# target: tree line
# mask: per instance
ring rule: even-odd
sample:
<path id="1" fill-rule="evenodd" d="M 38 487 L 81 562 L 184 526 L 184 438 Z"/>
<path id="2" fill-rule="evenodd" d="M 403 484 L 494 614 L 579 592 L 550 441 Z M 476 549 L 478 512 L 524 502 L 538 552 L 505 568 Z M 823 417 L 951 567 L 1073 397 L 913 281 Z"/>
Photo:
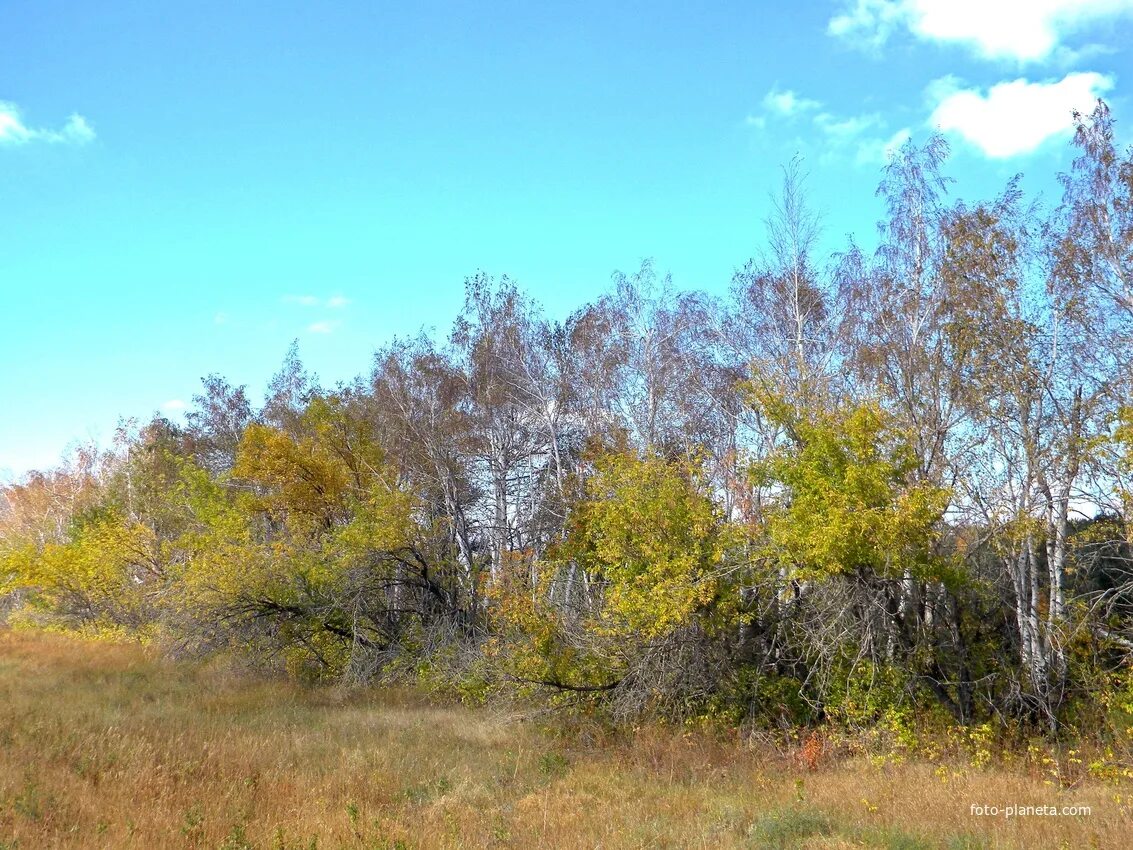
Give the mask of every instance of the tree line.
<path id="1" fill-rule="evenodd" d="M 0 490 L 0 607 L 10 622 L 153 640 L 177 654 L 226 653 L 301 677 L 361 681 L 415 679 L 481 700 L 499 692 L 586 706 L 625 721 L 647 714 L 757 724 L 1008 721 L 1026 729 L 1098 728 L 1133 715 L 1130 477 L 1133 459 L 1133 151 L 1119 151 L 1109 110 L 1101 101 L 1090 115 L 1075 115 L 1075 158 L 1053 209 L 1027 200 L 1014 179 L 995 198 L 971 205 L 949 197 L 944 138 L 906 144 L 890 159 L 877 192 L 885 208 L 876 252 L 850 242 L 830 259 L 817 256 L 819 221 L 808 206 L 799 164 L 787 166 L 760 255 L 736 272 L 726 298 L 678 290 L 648 262 L 562 321 L 550 321 L 514 281 L 475 275 L 448 339 L 401 338 L 376 351 L 370 372 L 332 390 L 318 386 L 293 346 L 260 407 L 222 377 L 209 376 L 183 421 L 124 422 L 111 448 L 78 447 L 53 469 L 31 473 Z"/>

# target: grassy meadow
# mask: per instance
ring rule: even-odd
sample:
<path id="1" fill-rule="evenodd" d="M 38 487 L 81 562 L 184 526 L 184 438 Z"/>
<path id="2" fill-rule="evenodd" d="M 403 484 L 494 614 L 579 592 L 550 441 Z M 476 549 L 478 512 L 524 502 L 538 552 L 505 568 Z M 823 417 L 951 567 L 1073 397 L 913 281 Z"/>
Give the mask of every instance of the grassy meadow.
<path id="1" fill-rule="evenodd" d="M 1124 787 L 1084 779 L 1060 789 L 1032 772 L 942 760 L 904 762 L 815 754 L 815 746 L 782 749 L 651 727 L 616 739 L 596 728 L 553 732 L 556 721 L 443 704 L 409 692 L 306 687 L 237 673 L 224 665 L 167 662 L 135 645 L 86 642 L 52 635 L 0 630 L 0 848 L 363 848 L 549 847 L 554 848 L 1129 848 L 1133 822 Z M 1090 806 L 1089 816 L 977 817 L 971 804 Z"/>

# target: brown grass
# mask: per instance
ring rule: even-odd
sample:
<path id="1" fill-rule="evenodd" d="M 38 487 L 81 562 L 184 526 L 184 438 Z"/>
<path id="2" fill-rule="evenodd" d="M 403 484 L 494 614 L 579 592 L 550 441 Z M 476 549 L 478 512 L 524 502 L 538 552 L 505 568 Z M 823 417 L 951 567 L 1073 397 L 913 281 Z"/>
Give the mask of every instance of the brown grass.
<path id="1" fill-rule="evenodd" d="M 640 730 L 629 742 L 554 735 L 499 714 L 431 703 L 415 693 L 306 688 L 285 682 L 250 680 L 217 666 L 164 663 L 136 647 L 76 641 L 54 636 L 0 631 L 0 848 L 370 848 L 552 847 L 557 848 L 993 848 L 1133 848 L 1127 788 L 1085 782 L 1065 791 L 1022 773 L 989 770 L 965 773 L 957 766 L 924 763 L 875 766 L 864 760 L 824 761 L 659 729 Z M 971 804 L 1091 805 L 1089 817 L 974 817 Z"/>

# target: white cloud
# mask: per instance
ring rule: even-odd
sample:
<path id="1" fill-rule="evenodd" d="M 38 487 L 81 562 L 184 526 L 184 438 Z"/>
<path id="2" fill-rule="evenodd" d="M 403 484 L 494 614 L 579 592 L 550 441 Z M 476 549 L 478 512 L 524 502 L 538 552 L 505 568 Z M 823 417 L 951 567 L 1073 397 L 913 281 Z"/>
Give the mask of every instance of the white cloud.
<path id="1" fill-rule="evenodd" d="M 77 113 L 71 115 L 61 129 L 57 130 L 30 127 L 24 122 L 20 108 L 16 104 L 0 100 L 0 145 L 21 145 L 36 141 L 80 145 L 88 143 L 95 138 L 95 132 L 87 120 Z"/>
<path id="2" fill-rule="evenodd" d="M 815 116 L 814 121 L 815 126 L 830 139 L 836 142 L 847 142 L 884 123 L 880 115 L 874 113 L 840 118 L 829 113 L 823 112 Z"/>
<path id="3" fill-rule="evenodd" d="M 828 145 L 827 159 L 833 159 L 832 154 L 849 154 L 852 150 L 854 163 L 858 165 L 873 165 L 886 163 L 894 150 L 904 143 L 912 134 L 907 127 L 888 134 L 886 121 L 878 112 L 844 117 L 835 116 L 828 113 L 820 113 L 814 117 L 814 125 L 825 135 Z"/>
<path id="4" fill-rule="evenodd" d="M 820 107 L 821 103 L 815 100 L 802 97 L 790 89 L 781 91 L 774 88 L 763 97 L 762 105 L 767 112 L 787 117 L 803 113 Z"/>
<path id="5" fill-rule="evenodd" d="M 1133 13 L 1133 0 L 853 0 L 846 10 L 829 21 L 828 32 L 866 49 L 877 50 L 898 27 L 904 27 L 921 40 L 965 45 L 984 58 L 1008 58 L 1022 62 L 1043 60 L 1050 56 L 1070 33 L 1102 20 Z"/>
<path id="6" fill-rule="evenodd" d="M 345 307 L 351 303 L 349 299 L 341 295 L 337 295 L 327 299 L 326 306 L 333 309 L 337 309 Z"/>
<path id="7" fill-rule="evenodd" d="M 775 87 L 763 97 L 761 114 L 747 116 L 744 123 L 761 130 L 766 129 L 770 120 L 779 118 L 794 119 L 805 113 L 808 117 L 808 123 L 819 136 L 824 144 L 819 160 L 830 162 L 851 156 L 856 164 L 884 163 L 888 158 L 890 150 L 904 142 L 910 136 L 907 128 L 890 135 L 887 120 L 878 112 L 853 115 L 838 115 L 823 108 L 824 104 L 818 100 L 802 97 L 792 90 L 781 90 Z"/>
<path id="8" fill-rule="evenodd" d="M 855 160 L 858 165 L 875 164 L 887 164 L 893 155 L 911 136 L 910 128 L 902 128 L 886 139 L 867 139 L 860 142 L 858 146 Z"/>
<path id="9" fill-rule="evenodd" d="M 991 158 L 1006 158 L 1032 152 L 1048 139 L 1069 134 L 1072 130 L 1072 111 L 1089 112 L 1099 96 L 1113 86 L 1113 78 L 1092 72 L 1071 73 L 1058 82 L 1031 82 L 1022 78 L 992 86 L 985 95 L 980 89 L 961 89 L 956 78 L 946 77 L 931 83 L 926 94 L 935 105 L 929 120 L 930 125 L 959 136 Z"/>
<path id="10" fill-rule="evenodd" d="M 796 117 L 804 113 L 821 108 L 822 104 L 816 100 L 802 97 L 792 90 L 780 90 L 776 85 L 763 98 L 761 102 L 762 111 L 758 114 L 749 114 L 745 119 L 745 124 L 750 127 L 754 127 L 761 130 L 766 128 L 769 118 L 783 119 Z"/>
<path id="11" fill-rule="evenodd" d="M 1095 59 L 1115 55 L 1118 51 L 1117 47 L 1096 43 L 1088 43 L 1074 48 L 1064 45 L 1059 45 L 1052 53 L 1050 57 L 1050 64 L 1061 68 L 1070 69 L 1077 65 L 1082 65 Z"/>
<path id="12" fill-rule="evenodd" d="M 167 412 L 176 412 L 185 410 L 188 406 L 185 401 L 178 399 L 171 399 L 162 404 L 161 409 Z"/>
<path id="13" fill-rule="evenodd" d="M 876 50 L 887 40 L 893 30 L 906 15 L 905 3 L 891 0 L 854 0 L 853 6 L 830 20 L 827 31 L 831 35 L 844 38 L 862 48 Z"/>
<path id="14" fill-rule="evenodd" d="M 323 334 L 332 334 L 339 324 L 337 321 L 328 321 L 324 320 L 310 324 L 307 328 L 308 333 Z"/>
<path id="15" fill-rule="evenodd" d="M 86 119 L 80 115 L 75 113 L 70 116 L 61 133 L 57 134 L 58 140 L 78 144 L 86 144 L 95 139 L 95 132 Z"/>

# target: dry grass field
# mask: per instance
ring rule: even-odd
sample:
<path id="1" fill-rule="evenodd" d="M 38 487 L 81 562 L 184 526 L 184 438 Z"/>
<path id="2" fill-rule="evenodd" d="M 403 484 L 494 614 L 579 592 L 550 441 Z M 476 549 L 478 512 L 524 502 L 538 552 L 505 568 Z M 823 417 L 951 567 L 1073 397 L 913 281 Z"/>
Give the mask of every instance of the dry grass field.
<path id="1" fill-rule="evenodd" d="M 1086 781 L 1062 790 L 1026 773 L 923 762 L 881 765 L 862 759 L 831 760 L 810 770 L 789 754 L 670 731 L 644 729 L 628 740 L 612 741 L 595 734 L 553 734 L 517 717 L 437 703 L 403 692 L 311 688 L 237 675 L 220 666 L 164 663 L 135 646 L 80 642 L 56 636 L 0 631 L 0 848 L 314 848 L 859 848 L 1127 848 L 1133 846 L 1133 821 L 1124 788 Z M 1090 806 L 1089 816 L 973 817 L 971 804 Z"/>

